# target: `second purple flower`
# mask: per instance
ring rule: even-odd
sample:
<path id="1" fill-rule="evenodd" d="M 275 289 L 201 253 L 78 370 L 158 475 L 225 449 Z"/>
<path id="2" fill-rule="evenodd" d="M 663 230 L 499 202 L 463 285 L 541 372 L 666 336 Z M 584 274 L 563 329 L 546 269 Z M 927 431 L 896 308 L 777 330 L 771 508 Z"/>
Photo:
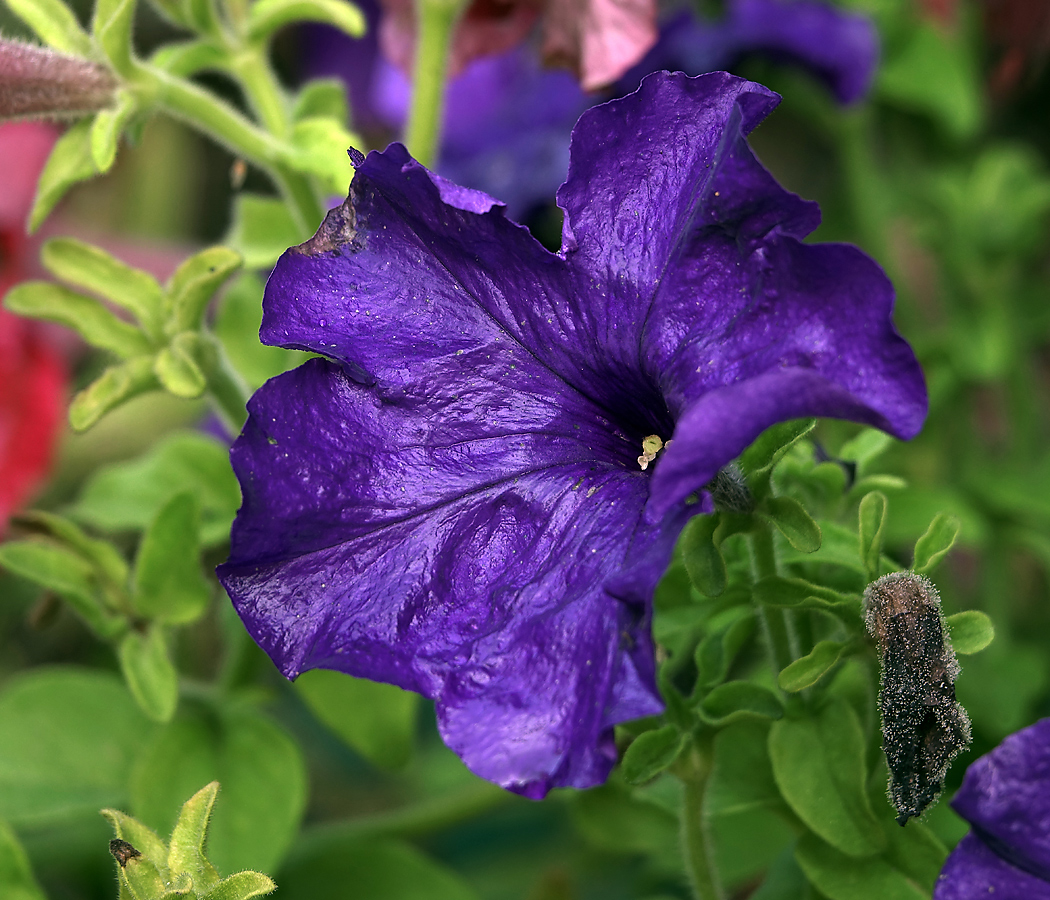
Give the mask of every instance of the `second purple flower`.
<path id="1" fill-rule="evenodd" d="M 565 216 L 562 250 L 549 254 L 489 196 L 453 185 L 423 168 L 399 145 L 360 158 L 348 201 L 331 212 L 314 239 L 282 256 L 266 288 L 262 340 L 325 355 L 269 382 L 252 399 L 249 422 L 231 452 L 244 497 L 221 578 L 252 635 L 288 678 L 319 666 L 396 684 L 434 698 L 442 737 L 477 774 L 533 798 L 556 786 L 586 787 L 603 781 L 615 761 L 614 724 L 661 711 L 649 627 L 652 594 L 687 519 L 712 508 L 705 486 L 767 426 L 801 416 L 848 417 L 908 438 L 919 430 L 927 408 L 924 383 L 914 355 L 892 326 L 893 289 L 877 265 L 855 247 L 801 243 L 820 221 L 817 207 L 784 190 L 752 155 L 745 137 L 776 105 L 778 97 L 760 86 L 720 72 L 698 78 L 657 73 L 632 95 L 585 112 L 573 134 L 569 174 L 557 197 Z"/>

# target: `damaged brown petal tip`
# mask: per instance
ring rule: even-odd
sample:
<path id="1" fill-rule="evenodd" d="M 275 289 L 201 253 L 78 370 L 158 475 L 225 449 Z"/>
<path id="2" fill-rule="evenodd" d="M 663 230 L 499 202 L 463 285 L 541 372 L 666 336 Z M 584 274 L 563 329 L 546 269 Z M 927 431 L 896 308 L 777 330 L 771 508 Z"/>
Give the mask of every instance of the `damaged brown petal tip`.
<path id="1" fill-rule="evenodd" d="M 930 581 L 909 571 L 886 575 L 869 585 L 864 594 L 867 627 L 880 649 L 882 674 L 879 699 L 882 720 L 883 744 L 890 773 L 889 792 L 901 825 L 923 813 L 939 796 L 949 764 L 970 742 L 970 723 L 966 713 L 955 697 L 955 681 L 960 669 L 947 635 L 937 590 Z"/>
<path id="2" fill-rule="evenodd" d="M 0 120 L 23 118 L 72 118 L 113 106 L 119 84 L 112 72 L 104 66 L 88 60 L 58 53 L 52 50 L 16 41 L 0 39 Z"/>

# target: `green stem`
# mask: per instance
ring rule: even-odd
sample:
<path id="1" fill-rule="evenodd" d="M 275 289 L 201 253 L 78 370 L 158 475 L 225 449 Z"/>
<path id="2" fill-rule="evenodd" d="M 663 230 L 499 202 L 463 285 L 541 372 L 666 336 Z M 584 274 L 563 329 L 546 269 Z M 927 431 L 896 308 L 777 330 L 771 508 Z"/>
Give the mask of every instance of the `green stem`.
<path id="1" fill-rule="evenodd" d="M 428 167 L 432 165 L 436 156 L 443 114 L 445 87 L 451 38 L 456 24 L 467 3 L 462 0 L 416 0 L 417 26 L 417 42 L 412 91 L 412 101 L 406 135 L 406 141 L 409 150 L 419 162 Z"/>
<path id="2" fill-rule="evenodd" d="M 792 637 L 789 623 L 784 610 L 757 604 L 757 612 L 769 655 L 774 677 L 796 658 L 792 645 Z M 756 523 L 751 533 L 752 567 L 755 580 L 777 575 L 778 569 L 771 527 L 764 523 Z"/>
<path id="3" fill-rule="evenodd" d="M 207 346 L 207 358 L 205 367 L 208 395 L 215 410 L 231 433 L 238 434 L 245 424 L 247 417 L 246 406 L 251 394 L 243 380 L 230 363 L 221 344 L 214 336 L 202 334 Z"/>
<path id="4" fill-rule="evenodd" d="M 285 99 L 270 67 L 263 56 L 263 51 L 250 45 L 231 55 L 231 65 L 233 73 L 240 82 L 252 108 L 265 128 L 277 136 L 285 137 L 289 130 L 289 118 Z"/>
<path id="5" fill-rule="evenodd" d="M 353 818 L 347 821 L 322 824 L 305 829 L 292 849 L 287 863 L 291 864 L 296 860 L 311 859 L 337 852 L 349 842 L 364 838 L 391 837 L 413 838 L 440 831 L 472 819 L 514 801 L 514 796 L 493 785 L 480 781 L 451 795 L 427 800 L 398 810 Z"/>
<path id="6" fill-rule="evenodd" d="M 141 87 L 152 95 L 153 102 L 168 114 L 203 132 L 238 155 L 254 163 L 269 173 L 289 203 L 304 236 L 311 234 L 320 222 L 323 212 L 306 176 L 293 170 L 285 161 L 295 151 L 282 140 L 259 128 L 242 115 L 210 93 L 185 80 L 153 67 L 140 65 L 137 72 Z"/>
<path id="7" fill-rule="evenodd" d="M 694 895 L 697 900 L 721 900 L 725 896 L 718 878 L 708 820 L 704 810 L 704 800 L 713 762 L 713 755 L 710 741 L 698 738 L 675 766 L 674 772 L 684 785 L 681 815 L 681 833 L 683 852 Z"/>

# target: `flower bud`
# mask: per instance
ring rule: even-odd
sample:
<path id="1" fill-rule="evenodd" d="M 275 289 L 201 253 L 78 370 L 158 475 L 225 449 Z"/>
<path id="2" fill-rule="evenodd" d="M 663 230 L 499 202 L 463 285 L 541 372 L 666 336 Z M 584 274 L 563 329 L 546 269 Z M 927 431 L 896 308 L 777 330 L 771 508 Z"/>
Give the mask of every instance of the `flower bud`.
<path id="1" fill-rule="evenodd" d="M 58 53 L 52 50 L 20 42 L 0 39 L 0 119 L 25 118 L 74 118 L 114 105 L 118 82 L 109 69 L 95 62 Z"/>
<path id="2" fill-rule="evenodd" d="M 947 635 L 938 593 L 930 581 L 912 572 L 891 573 L 870 584 L 864 594 L 867 628 L 880 649 L 882 673 L 879 700 L 882 722 L 883 744 L 890 773 L 889 796 L 898 812 L 897 822 L 903 826 L 909 818 L 919 816 L 935 801 L 942 788 L 945 775 L 953 758 L 970 743 L 970 723 L 964 708 L 956 701 L 954 683 L 960 669 Z"/>

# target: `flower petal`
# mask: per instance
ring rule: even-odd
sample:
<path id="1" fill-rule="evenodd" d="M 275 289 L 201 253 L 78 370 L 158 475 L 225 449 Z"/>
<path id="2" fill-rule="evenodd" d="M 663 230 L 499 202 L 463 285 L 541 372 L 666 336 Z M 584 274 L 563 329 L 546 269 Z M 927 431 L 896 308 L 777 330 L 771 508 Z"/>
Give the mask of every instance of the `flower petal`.
<path id="1" fill-rule="evenodd" d="M 686 512 L 654 527 L 639 522 L 649 489 L 644 473 L 597 462 L 585 439 L 558 430 L 573 419 L 569 389 L 549 400 L 550 431 L 507 433 L 503 429 L 536 414 L 537 405 L 517 394 L 517 406 L 496 402 L 478 406 L 479 397 L 387 395 L 357 384 L 333 363 L 315 360 L 268 383 L 252 400 L 250 421 L 231 453 L 245 498 L 233 531 L 231 557 L 219 575 L 251 633 L 289 678 L 317 666 L 398 684 L 436 699 L 441 733 L 476 773 L 529 796 L 541 796 L 554 785 L 588 786 L 604 780 L 613 762 L 610 727 L 617 722 L 657 712 L 648 611 L 653 588 L 667 563 Z"/>
<path id="2" fill-rule="evenodd" d="M 1050 882 L 1050 717 L 1005 738 L 999 746 L 971 764 L 951 805 L 961 816 L 969 821 L 978 835 L 1009 862 Z"/>
<path id="3" fill-rule="evenodd" d="M 1050 882 L 1015 867 L 998 856 L 979 838 L 972 833 L 965 836 L 949 856 L 934 887 L 933 900 L 984 900 L 993 896 L 997 900 L 1050 900 Z"/>

